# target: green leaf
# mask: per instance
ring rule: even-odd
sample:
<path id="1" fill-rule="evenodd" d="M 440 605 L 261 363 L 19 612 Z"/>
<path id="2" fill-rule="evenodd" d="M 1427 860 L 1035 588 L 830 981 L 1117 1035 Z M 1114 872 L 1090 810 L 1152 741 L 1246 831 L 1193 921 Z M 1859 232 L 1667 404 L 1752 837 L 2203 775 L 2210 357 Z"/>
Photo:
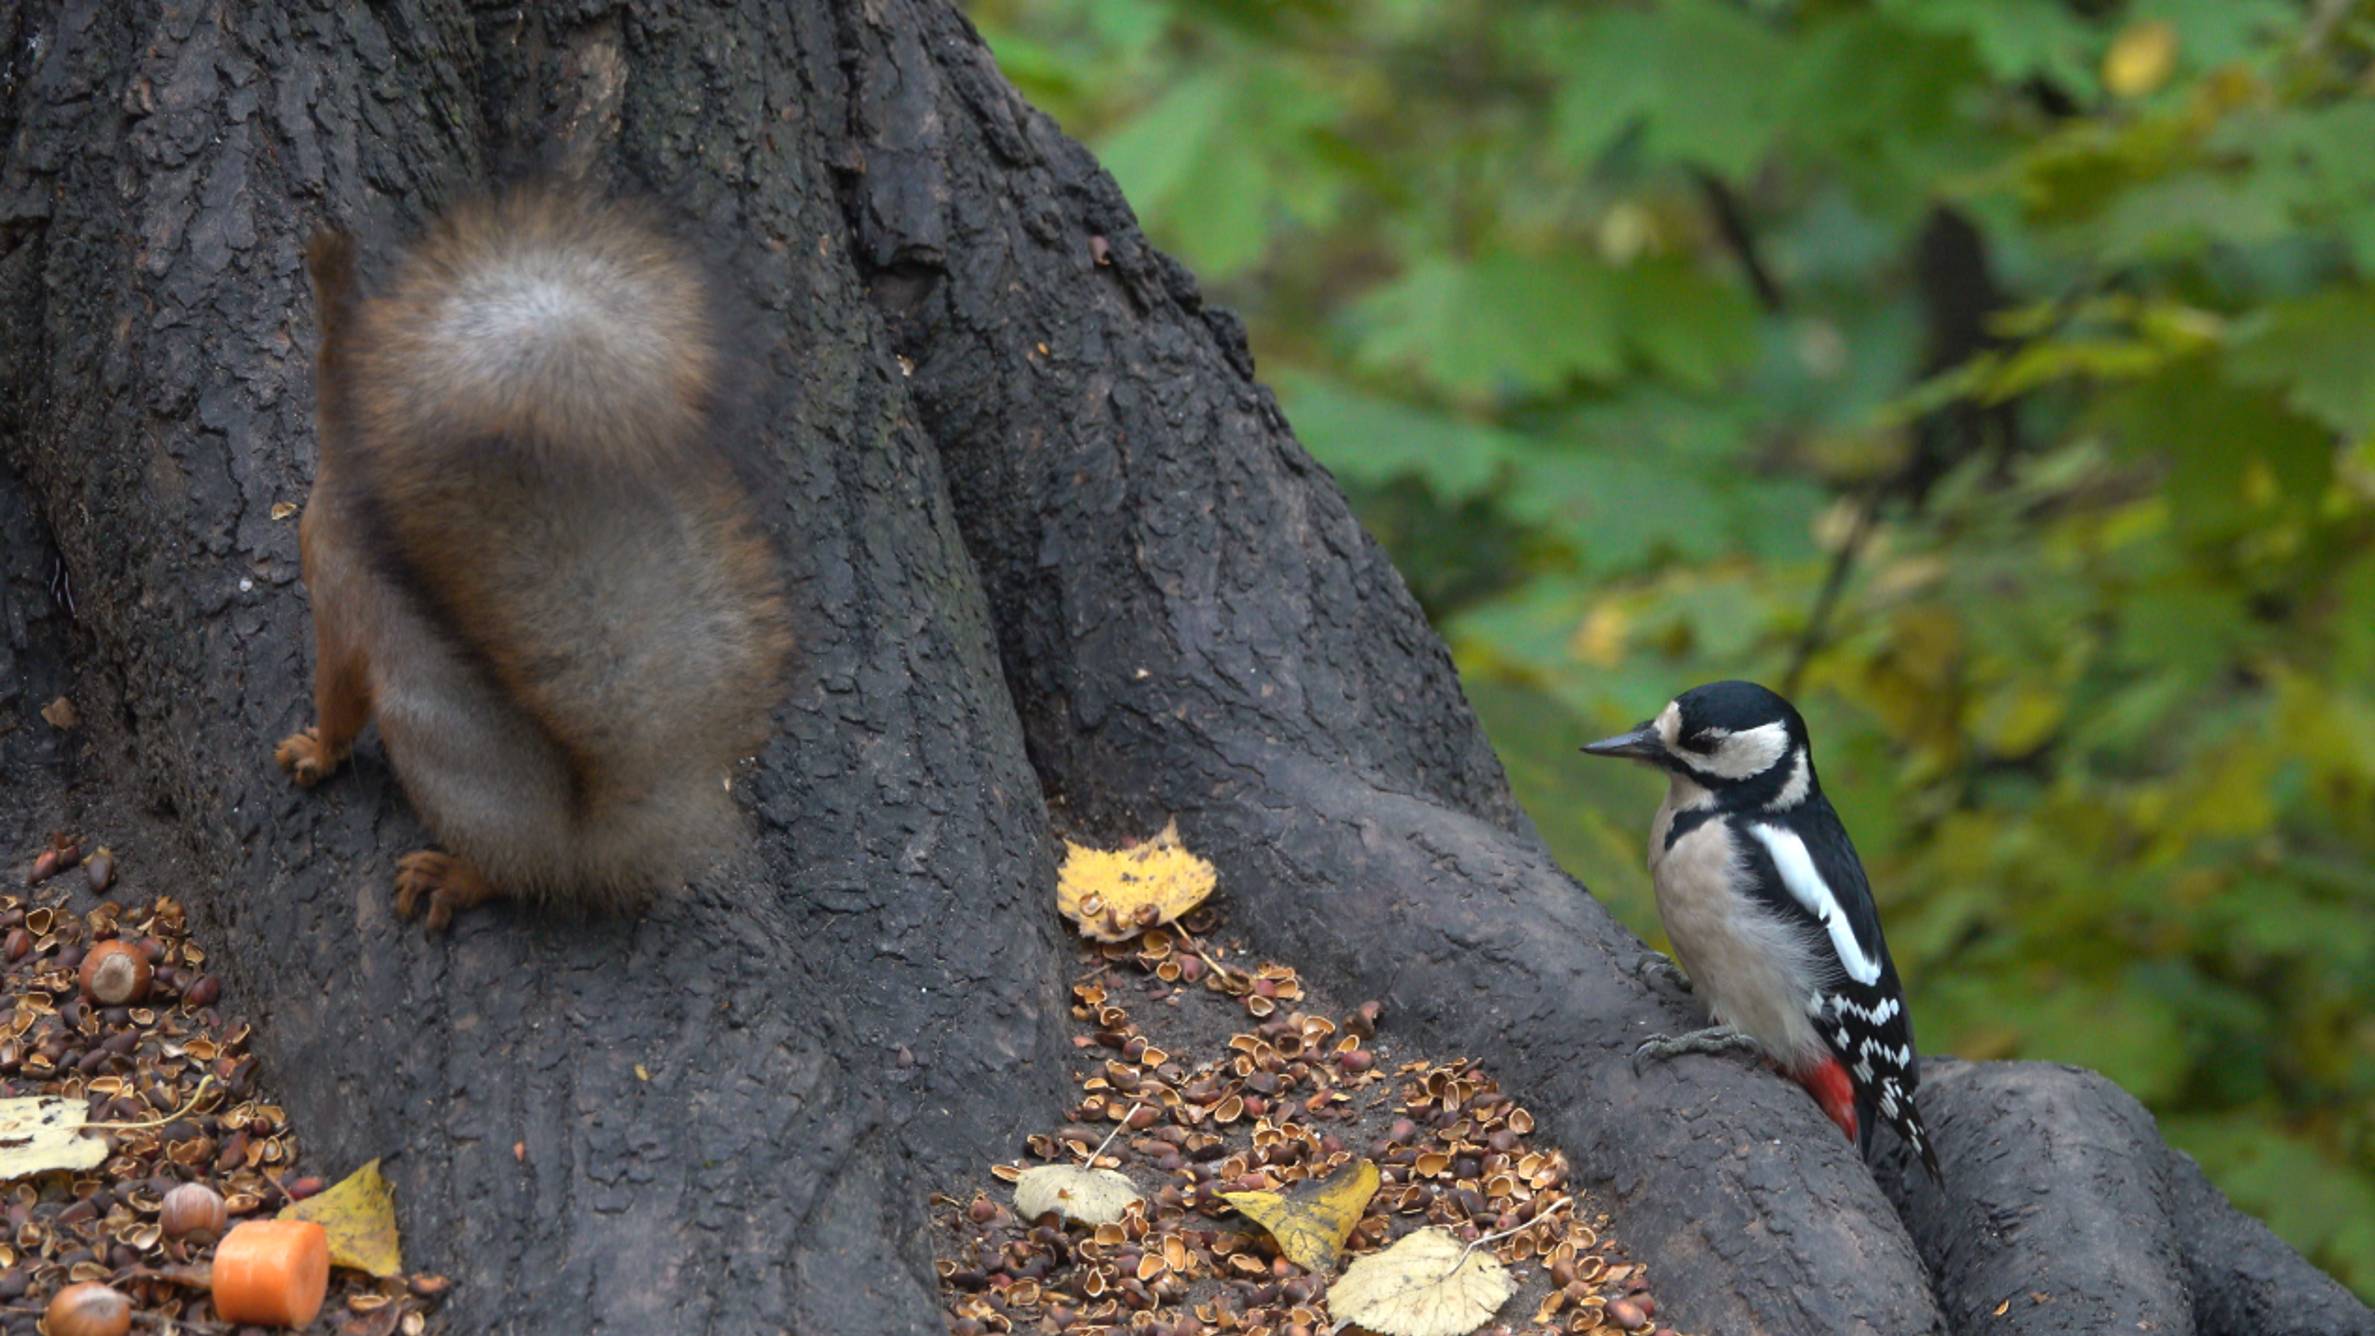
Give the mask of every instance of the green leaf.
<path id="1" fill-rule="evenodd" d="M 1968 40 L 1987 72 L 1999 82 L 2016 86 L 2033 78 L 2049 82 L 2079 101 L 2092 99 L 2099 91 L 2096 69 L 2105 40 L 2101 30 L 2082 21 L 2064 0 L 1881 0 L 1879 8 L 1896 21 L 1935 33 L 1956 35 Z"/>
<path id="2" fill-rule="evenodd" d="M 2098 1069 L 2140 1099 L 2154 1101 L 2172 1094 L 2188 1065 L 2185 1033 L 2173 1012 L 2150 994 L 2100 983 L 2065 980 L 2018 1008 L 2016 1019 L 2027 1032 L 2030 1054 Z"/>
<path id="3" fill-rule="evenodd" d="M 1780 37 L 1743 8 L 1710 0 L 1670 0 L 1652 9 L 1603 8 L 1582 23 L 1553 113 L 1561 150 L 1586 160 L 1598 158 L 1638 126 L 1642 153 L 1652 160 L 1700 167 L 1723 178 L 1740 180 L 1764 158 L 1780 122 L 1780 84 L 1771 76 L 1786 65 L 1788 50 Z"/>
<path id="4" fill-rule="evenodd" d="M 1623 330 L 1627 342 L 1651 366 L 1688 388 L 1713 389 L 1756 354 L 1754 303 L 1737 287 L 1711 278 L 1695 267 L 1678 262 L 1643 262 L 1622 272 Z"/>
<path id="5" fill-rule="evenodd" d="M 2132 0 L 2121 16 L 2130 24 L 2162 19 L 2173 25 L 2179 34 L 2179 62 L 2182 69 L 2200 72 L 2228 64 L 2267 65 L 2286 55 L 2301 18 L 2298 8 L 2286 0 Z"/>
<path id="6" fill-rule="evenodd" d="M 1622 368 L 1616 283 L 1607 268 L 1573 254 L 1537 257 L 1499 251 L 1470 263 L 1446 258 L 1427 262 L 1359 302 L 1350 315 L 1358 363 L 1375 372 L 1413 368 L 1444 389 L 1475 396 L 1507 388 L 1538 393 L 1558 388 L 1574 377 L 1613 378 Z"/>
<path id="7" fill-rule="evenodd" d="M 2079 232 L 2080 244 L 2095 248 L 2104 264 L 2195 258 L 2213 245 L 2254 246 L 2287 237 L 2294 223 L 2281 202 L 2250 188 L 2248 180 L 2200 171 L 2189 171 L 2140 186 L 2117 197 L 2095 223 Z"/>
<path id="8" fill-rule="evenodd" d="M 1268 66 L 1243 62 L 1188 75 L 1099 143 L 1099 156 L 1150 224 L 1210 275 L 1226 275 L 1260 260 L 1272 238 L 1275 217 L 1324 219 L 1336 204 L 1340 181 L 1317 148 L 1321 130 L 1339 113 L 1335 98 L 1322 88 L 1290 78 Z M 1249 118 L 1268 124 L 1270 134 L 1249 142 L 1241 131 Z"/>
<path id="9" fill-rule="evenodd" d="M 1460 421 L 1417 406 L 1372 395 L 1341 383 L 1310 374 L 1289 373 L 1278 378 L 1276 388 L 1291 425 L 1316 458 L 1341 478 L 1374 485 L 1405 477 L 1421 479 L 1438 497 L 1455 502 L 1484 492 L 1519 447 L 1516 439 L 1496 428 Z"/>
<path id="10" fill-rule="evenodd" d="M 2272 392 L 2229 386 L 2198 358 L 2178 364 L 2117 397 L 2123 442 L 2133 451 L 2165 457 L 2171 462 L 2170 495 L 2179 523 L 2198 536 L 2230 535 L 2258 521 L 2261 508 L 2280 500 L 2306 504 L 2322 489 L 2331 472 L 2333 445 L 2330 433 L 2288 409 Z"/>
<path id="11" fill-rule="evenodd" d="M 2375 101 L 2355 100 L 2320 106 L 2270 106 L 2246 108 L 2221 120 L 2206 139 L 2206 150 L 2220 157 L 2246 164 L 2248 189 L 2282 203 L 2305 232 L 2341 236 L 2362 274 L 2375 272 L 2375 157 L 2364 150 L 2375 138 Z"/>
<path id="12" fill-rule="evenodd" d="M 1656 456 L 1627 448 L 1581 449 L 1536 446 L 1515 451 L 1513 484 L 1507 504 L 1513 516 L 1555 528 L 1576 550 L 1584 570 L 1607 573 L 1642 568 L 1654 555 L 1703 561 L 1729 548 L 1728 536 L 1708 520 L 1718 507 L 1705 482 L 1689 473 L 1672 471 Z"/>
<path id="13" fill-rule="evenodd" d="M 2329 290 L 2303 299 L 2272 304 L 2236 330 L 2228 365 L 2238 380 L 2283 388 L 2288 405 L 2353 437 L 2375 434 L 2375 290 L 2359 287 Z"/>

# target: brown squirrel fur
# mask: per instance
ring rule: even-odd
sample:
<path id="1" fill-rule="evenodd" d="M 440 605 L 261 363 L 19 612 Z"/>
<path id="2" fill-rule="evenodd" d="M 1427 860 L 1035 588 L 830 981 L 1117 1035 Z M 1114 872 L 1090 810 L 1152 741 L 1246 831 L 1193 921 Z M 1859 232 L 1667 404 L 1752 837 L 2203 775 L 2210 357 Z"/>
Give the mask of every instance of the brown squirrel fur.
<path id="1" fill-rule="evenodd" d="M 529 189 L 454 210 L 408 251 L 382 294 L 359 293 L 349 237 L 319 233 L 306 253 L 321 325 L 316 388 L 321 458 L 299 536 L 316 629 L 316 724 L 279 744 L 276 761 L 309 788 L 344 761 L 364 723 L 375 715 L 398 779 L 445 853 L 425 851 L 401 859 L 396 908 L 408 917 L 425 897 L 430 929 L 441 930 L 455 911 L 500 894 L 607 910 L 637 909 L 734 833 L 726 774 L 766 740 L 791 644 L 774 557 L 715 438 L 720 361 L 711 295 L 697 267 L 632 210 L 561 192 Z"/>

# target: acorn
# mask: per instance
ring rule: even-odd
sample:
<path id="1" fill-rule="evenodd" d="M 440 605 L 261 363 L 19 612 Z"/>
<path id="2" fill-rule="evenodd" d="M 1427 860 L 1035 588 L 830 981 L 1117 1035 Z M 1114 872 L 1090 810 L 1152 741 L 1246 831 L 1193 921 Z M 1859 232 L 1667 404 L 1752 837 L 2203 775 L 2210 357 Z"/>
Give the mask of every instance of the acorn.
<path id="1" fill-rule="evenodd" d="M 165 1235 L 175 1239 L 187 1238 L 202 1242 L 219 1237 L 227 1224 L 227 1206 L 222 1196 L 206 1184 L 190 1182 L 179 1185 L 165 1195 L 160 1210 L 159 1225 Z"/>
<path id="2" fill-rule="evenodd" d="M 120 940 L 110 940 L 96 944 L 83 959 L 78 977 L 84 994 L 104 1006 L 119 1006 L 134 1003 L 145 997 L 152 977 L 152 967 L 144 952 L 134 945 Z"/>
<path id="3" fill-rule="evenodd" d="M 131 1327 L 131 1304 L 126 1296 L 101 1282 L 87 1281 L 67 1286 L 55 1295 L 44 1312 L 44 1323 L 49 1336 L 126 1336 Z"/>

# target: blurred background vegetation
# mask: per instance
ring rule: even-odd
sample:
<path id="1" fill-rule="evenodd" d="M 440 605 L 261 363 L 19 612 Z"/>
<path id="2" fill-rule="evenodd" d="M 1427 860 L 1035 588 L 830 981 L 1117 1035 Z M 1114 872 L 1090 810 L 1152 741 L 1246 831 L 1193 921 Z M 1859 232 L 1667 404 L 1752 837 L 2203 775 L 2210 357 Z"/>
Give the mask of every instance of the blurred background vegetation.
<path id="1" fill-rule="evenodd" d="M 1634 722 L 1695 681 L 1750 676 L 1795 694 L 1818 736 L 1821 774 L 1871 867 L 1928 1050 L 2086 1063 L 2140 1095 L 2231 1195 L 2364 1295 L 2375 1299 L 2375 17 L 2345 0 L 1495 0 L 975 0 L 971 7 L 1011 79 L 1101 156 L 1157 238 L 1247 319 L 1261 366 L 1304 442 L 1341 479 L 1448 639 L 1522 798 L 1562 860 L 1642 934 L 1658 939 L 1641 853 L 1655 777 L 1576 758 L 1576 744 Z"/>

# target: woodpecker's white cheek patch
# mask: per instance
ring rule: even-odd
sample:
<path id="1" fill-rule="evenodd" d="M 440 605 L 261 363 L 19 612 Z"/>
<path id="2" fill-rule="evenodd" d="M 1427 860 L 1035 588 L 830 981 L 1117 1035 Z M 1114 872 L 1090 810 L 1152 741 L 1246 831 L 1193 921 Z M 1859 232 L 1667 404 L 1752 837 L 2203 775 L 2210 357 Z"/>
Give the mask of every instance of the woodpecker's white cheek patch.
<path id="1" fill-rule="evenodd" d="M 1834 893 L 1820 875 L 1802 840 L 1793 832 L 1760 822 L 1747 827 L 1766 849 L 1791 896 L 1828 931 L 1837 960 L 1851 978 L 1867 986 L 1876 983 L 1880 975 L 1880 962 L 1865 952 Z"/>
<path id="2" fill-rule="evenodd" d="M 1743 731 L 1721 736 L 1712 753 L 1702 757 L 1693 757 L 1691 763 L 1698 769 L 1725 779 L 1738 780 L 1761 774 L 1770 769 L 1791 751 L 1786 725 L 1776 721 Z"/>

